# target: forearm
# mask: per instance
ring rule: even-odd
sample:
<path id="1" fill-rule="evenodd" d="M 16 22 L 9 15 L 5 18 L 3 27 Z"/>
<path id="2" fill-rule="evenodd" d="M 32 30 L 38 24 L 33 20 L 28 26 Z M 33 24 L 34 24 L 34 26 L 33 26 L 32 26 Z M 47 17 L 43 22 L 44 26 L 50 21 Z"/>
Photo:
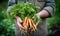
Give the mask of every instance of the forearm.
<path id="1" fill-rule="evenodd" d="M 38 14 L 40 18 L 45 18 L 49 16 L 49 13 L 45 10 L 43 10 L 38 13 L 36 14 Z"/>
<path id="2" fill-rule="evenodd" d="M 54 0 L 46 0 L 46 4 L 42 11 L 41 10 L 38 14 L 41 18 L 45 18 L 53 16 L 54 8 L 55 5 Z"/>

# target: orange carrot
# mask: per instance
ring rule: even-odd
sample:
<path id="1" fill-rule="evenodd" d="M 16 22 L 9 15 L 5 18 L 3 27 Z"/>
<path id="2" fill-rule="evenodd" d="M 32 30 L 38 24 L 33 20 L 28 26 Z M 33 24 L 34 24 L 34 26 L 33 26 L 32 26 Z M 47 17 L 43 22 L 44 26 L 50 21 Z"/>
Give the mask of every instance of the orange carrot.
<path id="1" fill-rule="evenodd" d="M 31 18 L 31 22 L 34 28 L 37 29 L 35 24 Z"/>
<path id="2" fill-rule="evenodd" d="M 37 29 L 35 24 L 32 19 L 31 19 L 27 17 L 24 19 L 23 26 L 23 27 L 28 30 L 26 30 L 27 32 L 34 31 Z M 23 29 L 23 31 L 24 31 L 24 30 Z"/>
<path id="3" fill-rule="evenodd" d="M 23 28 L 24 26 L 27 30 L 27 19 L 29 18 L 26 17 L 23 23 Z"/>

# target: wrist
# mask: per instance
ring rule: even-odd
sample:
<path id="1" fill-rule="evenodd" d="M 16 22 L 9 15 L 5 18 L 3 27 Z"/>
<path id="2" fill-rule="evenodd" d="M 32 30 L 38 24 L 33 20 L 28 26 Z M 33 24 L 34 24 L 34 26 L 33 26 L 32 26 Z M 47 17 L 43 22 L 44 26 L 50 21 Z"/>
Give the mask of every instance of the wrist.
<path id="1" fill-rule="evenodd" d="M 40 12 L 36 14 L 38 18 L 41 18 Z"/>

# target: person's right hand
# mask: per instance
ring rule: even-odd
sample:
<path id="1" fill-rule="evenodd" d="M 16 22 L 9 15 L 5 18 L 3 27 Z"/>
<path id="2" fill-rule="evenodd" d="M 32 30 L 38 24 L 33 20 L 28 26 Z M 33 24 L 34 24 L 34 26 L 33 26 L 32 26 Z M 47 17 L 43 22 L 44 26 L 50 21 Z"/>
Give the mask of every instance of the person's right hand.
<path id="1" fill-rule="evenodd" d="M 27 32 L 25 28 L 22 26 L 23 22 L 21 18 L 17 16 L 15 17 L 16 19 L 17 24 L 21 31 L 26 32 Z"/>

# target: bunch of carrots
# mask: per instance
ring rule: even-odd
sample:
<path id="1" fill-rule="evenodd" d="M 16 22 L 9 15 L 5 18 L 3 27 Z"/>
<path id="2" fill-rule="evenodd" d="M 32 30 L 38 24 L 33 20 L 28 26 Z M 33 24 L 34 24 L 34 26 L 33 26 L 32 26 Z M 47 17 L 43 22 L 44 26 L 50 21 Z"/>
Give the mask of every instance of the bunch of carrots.
<path id="1" fill-rule="evenodd" d="M 32 19 L 31 19 L 27 17 L 25 17 L 25 18 L 22 25 L 26 30 L 27 28 L 26 32 L 37 31 L 36 30 L 37 28 L 35 24 Z M 23 31 L 25 32 L 26 31 L 22 30 Z"/>

